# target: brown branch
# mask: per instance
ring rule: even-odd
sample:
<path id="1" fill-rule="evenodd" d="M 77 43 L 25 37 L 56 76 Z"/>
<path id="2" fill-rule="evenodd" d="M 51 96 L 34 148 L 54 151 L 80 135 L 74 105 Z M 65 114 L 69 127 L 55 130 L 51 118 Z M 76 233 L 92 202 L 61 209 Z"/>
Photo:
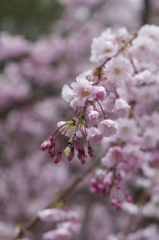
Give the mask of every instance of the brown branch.
<path id="1" fill-rule="evenodd" d="M 49 203 L 47 207 L 45 208 L 50 208 L 52 207 L 58 202 L 65 199 L 77 185 L 82 179 L 96 167 L 99 165 L 100 161 L 100 160 L 105 154 L 104 152 L 99 158 L 92 162 L 90 164 L 83 172 L 78 174 L 77 176 L 63 192 L 61 192 L 61 194 L 57 196 L 53 202 Z M 24 227 L 25 230 L 29 230 L 34 227 L 34 226 L 40 219 L 39 220 L 38 216 L 36 216 L 30 220 Z M 13 238 L 13 240 L 17 240 L 21 235 L 22 233 L 21 230 L 17 236 Z"/>
<path id="2" fill-rule="evenodd" d="M 130 233 L 134 219 L 135 218 L 134 215 L 131 215 L 128 222 L 127 223 L 125 229 L 123 231 L 123 236 L 126 237 L 128 237 L 126 236 Z"/>
<path id="3" fill-rule="evenodd" d="M 148 23 L 149 23 L 151 11 L 151 5 L 150 0 L 144 0 L 144 7 L 142 17 L 142 25 L 144 25 Z"/>

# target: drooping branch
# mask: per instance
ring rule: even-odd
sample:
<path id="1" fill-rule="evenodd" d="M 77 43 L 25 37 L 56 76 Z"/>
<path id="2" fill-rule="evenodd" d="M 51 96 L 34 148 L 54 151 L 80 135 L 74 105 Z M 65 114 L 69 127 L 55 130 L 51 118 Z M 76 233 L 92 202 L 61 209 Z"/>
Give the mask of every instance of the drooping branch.
<path id="1" fill-rule="evenodd" d="M 105 154 L 105 153 L 103 154 L 89 165 L 82 173 L 79 173 L 76 178 L 72 181 L 68 187 L 59 194 L 52 202 L 48 204 L 46 208 L 50 208 L 54 206 L 54 205 L 60 201 L 64 200 L 72 191 L 83 178 L 99 165 L 100 161 L 100 160 Z M 30 220 L 24 227 L 25 230 L 29 230 L 33 228 L 36 223 L 40 220 L 38 216 L 36 216 Z M 13 240 L 17 240 L 23 233 L 21 230 L 17 236 L 13 238 Z"/>

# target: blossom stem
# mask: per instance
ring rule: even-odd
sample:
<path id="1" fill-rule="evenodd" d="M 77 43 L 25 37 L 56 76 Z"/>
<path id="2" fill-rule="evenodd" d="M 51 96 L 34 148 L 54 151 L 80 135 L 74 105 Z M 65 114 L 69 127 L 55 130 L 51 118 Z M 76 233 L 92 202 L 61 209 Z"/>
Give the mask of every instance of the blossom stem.
<path id="1" fill-rule="evenodd" d="M 98 103 L 103 113 L 105 119 L 109 119 L 105 112 L 104 111 L 101 104 L 100 103 L 97 99 L 96 100 Z"/>
<path id="2" fill-rule="evenodd" d="M 58 131 L 66 125 L 66 123 L 64 123 L 64 124 L 60 126 L 52 133 L 52 138 L 54 136 L 57 131 Z"/>
<path id="3" fill-rule="evenodd" d="M 84 106 L 83 106 L 79 115 L 77 119 L 76 120 L 76 125 L 73 132 L 71 137 L 68 142 L 68 144 L 71 144 L 72 146 L 75 136 L 76 136 L 76 132 L 77 132 L 79 126 L 83 116 L 84 116 L 87 106 L 89 102 L 90 101 L 87 101 Z"/>
<path id="4" fill-rule="evenodd" d="M 57 135 L 56 135 L 54 139 L 56 142 L 56 140 L 61 133 L 62 135 L 62 132 L 67 128 L 68 130 L 67 126 L 68 128 L 67 124 L 66 126 L 64 126 L 66 124 L 63 125 L 61 125 L 65 127 L 64 128 L 60 129 Z M 65 137 L 65 134 L 64 135 Z"/>
<path id="5" fill-rule="evenodd" d="M 61 143 L 60 143 L 60 150 L 62 146 L 63 140 L 64 140 L 64 138 L 67 132 L 71 126 L 68 126 L 67 128 L 64 129 L 65 131 L 61 140 Z M 65 130 L 66 129 L 66 130 Z"/>

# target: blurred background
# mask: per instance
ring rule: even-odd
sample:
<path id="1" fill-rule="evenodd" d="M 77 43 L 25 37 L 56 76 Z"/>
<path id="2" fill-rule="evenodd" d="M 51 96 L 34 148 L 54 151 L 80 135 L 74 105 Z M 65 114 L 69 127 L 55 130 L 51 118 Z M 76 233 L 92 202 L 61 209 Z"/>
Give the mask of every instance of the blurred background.
<path id="1" fill-rule="evenodd" d="M 11 239 L 13 230 L 17 223 L 25 223 L 40 210 L 44 208 L 53 198 L 59 189 L 64 188 L 82 167 L 76 157 L 69 165 L 64 157 L 59 164 L 55 165 L 47 153 L 40 150 L 40 145 L 54 130 L 58 121 L 70 119 L 73 113 L 65 102 L 61 98 L 60 92 L 63 84 L 70 84 L 78 74 L 94 66 L 89 60 L 90 54 L 90 47 L 92 38 L 96 37 L 109 26 L 115 30 L 124 26 L 130 31 L 137 30 L 144 24 L 148 23 L 159 25 L 159 0 L 77 0 L 15 0 L 1 1 L 0 3 L 0 142 L 0 239 Z M 98 239 L 111 230 L 109 225 L 105 226 L 101 218 L 96 218 L 96 214 L 102 214 L 106 220 L 111 213 L 102 206 L 102 199 L 93 199 L 88 196 L 87 182 L 86 181 L 68 201 L 79 213 L 82 220 L 84 216 L 83 209 L 87 209 L 91 202 L 92 209 L 90 222 L 83 226 L 79 239 Z M 46 226 L 38 226 L 33 230 L 37 240 L 42 240 L 42 231 L 46 230 Z"/>
<path id="2" fill-rule="evenodd" d="M 0 30 L 3 31 L 7 31 L 13 34 L 21 34 L 27 38 L 33 40 L 37 39 L 38 36 L 42 34 L 46 34 L 50 32 L 51 28 L 56 21 L 60 18 L 61 18 L 64 11 L 64 7 L 59 1 L 51 0 L 43 0 L 39 1 L 33 0 L 15 0 L 11 1 L 1 1 L 0 6 Z"/>

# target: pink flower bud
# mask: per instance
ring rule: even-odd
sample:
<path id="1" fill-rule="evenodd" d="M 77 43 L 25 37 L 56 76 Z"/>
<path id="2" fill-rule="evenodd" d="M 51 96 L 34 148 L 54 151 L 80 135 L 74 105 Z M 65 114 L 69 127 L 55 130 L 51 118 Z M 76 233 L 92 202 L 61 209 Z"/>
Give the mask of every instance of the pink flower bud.
<path id="1" fill-rule="evenodd" d="M 103 184 L 99 183 L 97 186 L 98 189 L 101 193 L 104 189 L 104 188 Z"/>
<path id="2" fill-rule="evenodd" d="M 111 200 L 111 205 L 116 206 L 117 204 L 117 199 L 113 198 Z"/>
<path id="3" fill-rule="evenodd" d="M 88 153 L 90 157 L 93 157 L 94 155 L 94 151 L 90 145 L 88 147 Z"/>
<path id="4" fill-rule="evenodd" d="M 90 122 L 95 123 L 93 124 L 97 124 L 98 120 L 99 113 L 98 112 L 93 110 L 93 111 L 90 112 L 88 116 Z"/>
<path id="5" fill-rule="evenodd" d="M 83 149 L 79 149 L 78 155 L 77 156 L 79 160 L 80 160 L 82 164 L 85 164 L 87 160 L 87 155 L 85 154 L 85 150 Z"/>
<path id="6" fill-rule="evenodd" d="M 60 148 L 58 151 L 58 153 L 55 157 L 54 159 L 54 163 L 58 163 L 61 159 L 61 156 L 62 152 Z"/>
<path id="7" fill-rule="evenodd" d="M 131 202 L 130 203 L 132 202 L 132 197 L 131 196 L 127 196 L 126 198 L 127 202 Z"/>
<path id="8" fill-rule="evenodd" d="M 84 164 L 85 164 L 87 160 L 87 156 L 85 155 L 83 155 L 81 159 L 81 163 Z"/>
<path id="9" fill-rule="evenodd" d="M 52 144 L 51 140 L 49 139 L 45 140 L 47 141 L 42 142 L 41 146 L 41 150 L 43 150 L 43 151 L 47 149 L 49 149 Z"/>
<path id="10" fill-rule="evenodd" d="M 103 101 L 104 100 L 106 96 L 106 92 L 104 87 L 100 86 L 95 88 L 97 89 L 96 92 L 97 90 L 96 96 L 97 100 Z"/>
<path id="11" fill-rule="evenodd" d="M 118 184 L 116 184 L 116 189 L 120 189 L 120 185 Z"/>
<path id="12" fill-rule="evenodd" d="M 116 209 L 117 211 L 121 211 L 122 209 L 122 202 L 121 204 L 120 202 L 116 204 Z"/>
<path id="13" fill-rule="evenodd" d="M 112 180 L 108 178 L 104 178 L 103 183 L 105 186 L 111 186 L 112 184 Z"/>
<path id="14" fill-rule="evenodd" d="M 80 143 L 79 139 L 77 139 L 76 144 L 76 148 L 79 152 L 80 148 Z"/>
<path id="15" fill-rule="evenodd" d="M 67 157 L 68 161 L 71 161 L 74 157 L 74 146 L 71 147 L 71 152 L 70 153 Z"/>
<path id="16" fill-rule="evenodd" d="M 55 144 L 54 142 L 48 151 L 48 152 L 52 158 L 53 156 L 54 158 L 55 152 Z"/>
<path id="17" fill-rule="evenodd" d="M 97 186 L 98 182 L 96 178 L 92 178 L 90 183 L 91 183 L 92 186 Z"/>
<path id="18" fill-rule="evenodd" d="M 80 161 L 81 161 L 82 153 L 82 149 L 79 149 L 78 151 L 78 155 L 77 156 Z"/>

